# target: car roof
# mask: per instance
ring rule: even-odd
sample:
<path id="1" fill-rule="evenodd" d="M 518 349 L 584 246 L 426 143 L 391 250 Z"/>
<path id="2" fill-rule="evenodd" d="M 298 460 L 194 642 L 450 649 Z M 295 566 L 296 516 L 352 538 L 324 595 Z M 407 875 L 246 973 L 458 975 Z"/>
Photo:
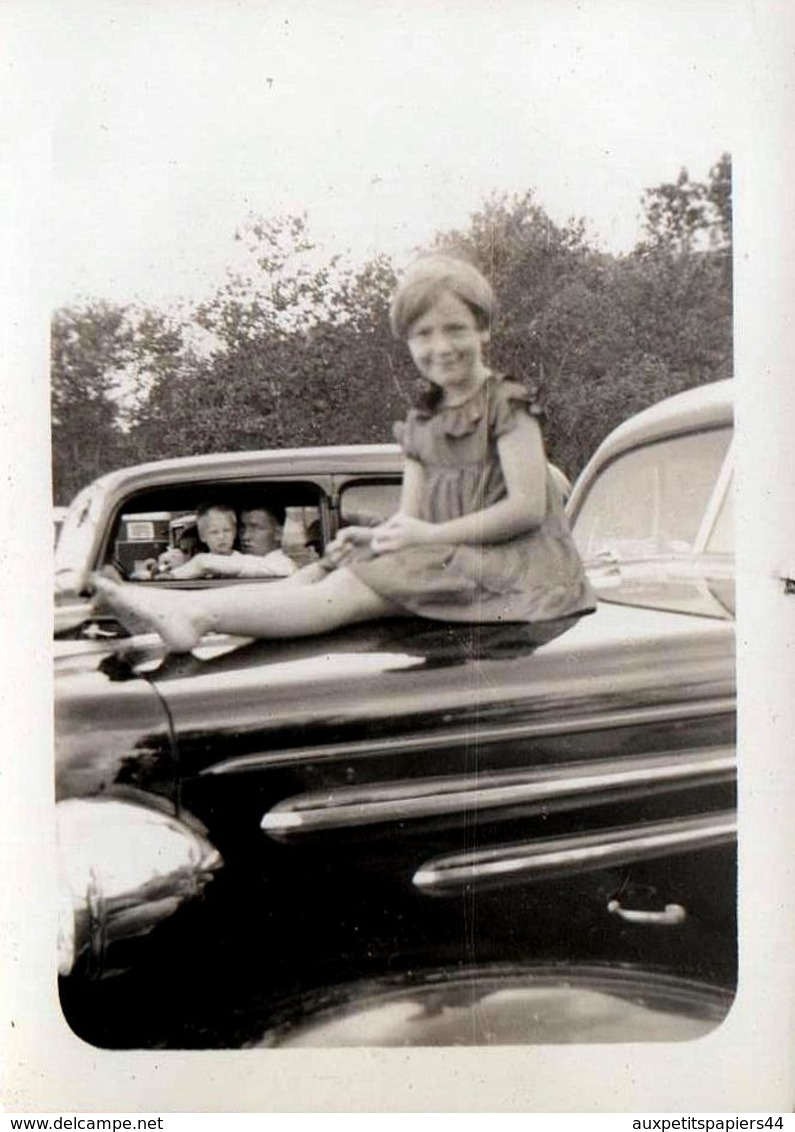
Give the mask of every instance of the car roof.
<path id="1" fill-rule="evenodd" d="M 370 444 L 234 451 L 170 458 L 122 468 L 102 476 L 97 482 L 109 489 L 123 482 L 146 482 L 153 478 L 162 483 L 184 477 L 191 479 L 197 473 L 209 473 L 220 478 L 253 475 L 262 472 L 270 475 L 296 476 L 316 474 L 377 473 L 393 473 L 402 471 L 403 455 L 398 444 Z"/>
<path id="2" fill-rule="evenodd" d="M 190 481 L 209 475 L 221 479 L 261 475 L 295 477 L 318 475 L 399 475 L 403 472 L 404 457 L 401 446 L 391 443 L 232 451 L 162 459 L 118 469 L 99 477 L 93 484 L 112 494 L 122 485 L 141 488 L 155 484 L 167 484 L 183 479 Z M 557 466 L 550 464 L 550 469 L 565 496 L 572 490 L 569 480 Z"/>
<path id="3" fill-rule="evenodd" d="M 610 433 L 596 449 L 577 479 L 569 503 L 569 515 L 576 515 L 581 500 L 601 468 L 623 452 L 643 444 L 681 433 L 733 425 L 734 385 L 732 378 L 703 385 L 671 396 L 630 417 Z"/>
<path id="4" fill-rule="evenodd" d="M 606 458 L 610 458 L 619 450 L 675 433 L 733 424 L 734 385 L 731 378 L 690 389 L 667 398 L 636 414 L 620 425 L 602 442 L 595 455 L 601 462 Z"/>

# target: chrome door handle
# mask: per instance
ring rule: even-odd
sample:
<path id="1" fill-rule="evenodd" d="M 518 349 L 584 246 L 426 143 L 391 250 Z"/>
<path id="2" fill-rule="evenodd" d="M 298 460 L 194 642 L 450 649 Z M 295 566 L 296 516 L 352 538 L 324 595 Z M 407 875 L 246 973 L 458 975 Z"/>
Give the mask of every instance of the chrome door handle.
<path id="1" fill-rule="evenodd" d="M 683 923 L 687 917 L 686 909 L 681 905 L 674 903 L 667 904 L 664 910 L 658 911 L 635 910 L 623 908 L 618 900 L 614 899 L 607 903 L 607 912 L 618 915 L 625 922 L 654 925 L 674 925 Z"/>

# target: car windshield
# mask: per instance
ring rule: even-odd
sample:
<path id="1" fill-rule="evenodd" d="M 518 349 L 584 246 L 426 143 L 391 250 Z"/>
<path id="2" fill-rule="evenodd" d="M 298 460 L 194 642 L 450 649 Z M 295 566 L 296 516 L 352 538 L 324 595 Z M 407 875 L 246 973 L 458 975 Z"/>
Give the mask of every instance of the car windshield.
<path id="1" fill-rule="evenodd" d="M 578 511 L 574 527 L 575 540 L 585 562 L 606 556 L 626 560 L 663 555 L 692 553 L 724 460 L 730 438 L 729 428 L 672 437 L 631 450 L 607 466 L 597 478 Z"/>
<path id="2" fill-rule="evenodd" d="M 600 593 L 605 600 L 721 616 L 734 604 L 725 595 L 732 572 L 732 496 L 722 472 L 732 433 L 728 427 L 678 435 L 630 449 L 601 469 L 573 518 L 574 539 Z"/>

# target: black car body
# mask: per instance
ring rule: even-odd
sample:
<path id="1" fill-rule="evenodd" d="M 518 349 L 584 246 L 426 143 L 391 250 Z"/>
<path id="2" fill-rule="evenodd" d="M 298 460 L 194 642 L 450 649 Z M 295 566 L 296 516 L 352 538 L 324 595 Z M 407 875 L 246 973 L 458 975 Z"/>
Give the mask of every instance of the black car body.
<path id="1" fill-rule="evenodd" d="M 732 617 L 731 394 L 729 382 L 682 394 L 629 421 L 604 442 L 576 484 L 569 506 L 573 529 L 600 597 L 598 610 L 571 626 L 453 625 L 414 618 L 370 623 L 301 641 L 255 642 L 208 636 L 188 657 L 167 656 L 153 636 L 123 637 L 111 620 L 95 616 L 80 595 L 88 570 L 114 558 L 122 515 L 185 513 L 208 490 L 277 490 L 288 506 L 312 508 L 326 541 L 345 517 L 346 492 L 355 486 L 350 512 L 375 510 L 394 495 L 401 459 L 393 447 L 272 454 L 267 461 L 243 454 L 153 465 L 108 477 L 75 501 L 61 537 L 60 576 L 72 589 L 57 618 L 57 776 L 65 898 L 61 998 L 69 1023 L 91 1042 L 110 1045 L 375 1044 L 603 1040 L 697 1035 L 726 1015 L 736 978 L 734 622 Z M 197 971 L 214 973 L 197 996 Z M 571 1007 L 592 1001 L 590 1017 Z"/>

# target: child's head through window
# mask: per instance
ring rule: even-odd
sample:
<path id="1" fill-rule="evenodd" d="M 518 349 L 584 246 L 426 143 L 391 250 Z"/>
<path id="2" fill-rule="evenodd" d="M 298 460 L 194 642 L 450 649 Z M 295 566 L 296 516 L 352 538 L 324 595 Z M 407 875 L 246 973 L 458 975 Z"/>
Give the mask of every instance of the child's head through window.
<path id="1" fill-rule="evenodd" d="M 212 554 L 229 555 L 233 552 L 237 529 L 237 523 L 235 511 L 231 507 L 221 504 L 213 504 L 198 508 L 197 514 L 197 527 L 200 539 Z"/>

